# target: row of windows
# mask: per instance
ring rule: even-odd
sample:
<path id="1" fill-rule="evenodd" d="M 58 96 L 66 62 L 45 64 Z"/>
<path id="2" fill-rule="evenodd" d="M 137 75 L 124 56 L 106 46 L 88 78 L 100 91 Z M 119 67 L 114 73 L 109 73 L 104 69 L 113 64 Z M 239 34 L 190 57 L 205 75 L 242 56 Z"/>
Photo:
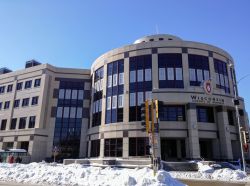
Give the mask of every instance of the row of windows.
<path id="1" fill-rule="evenodd" d="M 24 85 L 24 89 L 27 89 L 32 88 L 32 80 L 27 80 L 29 81 L 25 81 Z M 41 82 L 41 79 L 35 79 L 34 82 L 34 87 L 39 87 Z M 22 90 L 23 88 L 23 82 L 19 82 L 18 84 L 17 82 L 16 90 Z M 13 84 L 9 84 L 11 85 L 7 85 L 7 93 L 12 92 L 13 88 Z M 5 86 L 1 86 L 0 89 L 0 94 L 6 93 L 5 92 Z"/>
<path id="2" fill-rule="evenodd" d="M 149 143 L 148 138 L 129 138 L 129 156 L 148 156 L 149 154 Z M 122 157 L 123 151 L 122 153 L 123 147 L 123 139 L 121 138 L 113 138 L 111 139 L 105 139 L 104 144 L 104 156 L 107 157 Z M 92 140 L 91 143 L 91 149 L 90 156 L 92 157 L 96 157 L 100 156 L 100 141 L 99 139 L 97 140 Z"/>
<path id="3" fill-rule="evenodd" d="M 26 123 L 28 120 L 28 128 L 34 128 L 35 126 L 36 120 L 36 116 L 32 116 L 28 117 L 23 117 L 19 118 L 19 122 L 18 129 L 25 129 L 26 127 Z M 9 130 L 15 130 L 17 126 L 17 122 L 18 120 L 17 118 L 13 118 L 10 123 L 10 124 Z M 1 125 L 0 130 L 6 130 L 7 128 L 7 119 L 3 119 L 1 122 Z"/>
<path id="4" fill-rule="evenodd" d="M 3 109 L 9 109 L 10 105 L 10 101 L 6 101 L 5 103 L 4 101 L 4 105 L 1 101 L 0 104 L 0 111 L 2 108 L 3 105 Z M 23 98 L 22 101 L 22 107 L 24 107 L 29 106 L 30 102 L 30 98 Z M 38 103 L 38 98 L 40 97 L 36 96 L 34 97 L 32 97 L 31 100 L 31 105 L 37 105 Z M 18 108 L 20 105 L 20 99 L 16 99 L 14 102 L 14 108 Z"/>
<path id="5" fill-rule="evenodd" d="M 95 71 L 94 78 L 94 97 L 91 99 L 93 100 L 92 102 L 94 103 L 92 109 L 92 127 L 101 125 L 102 111 L 101 113 L 102 108 L 102 104 L 103 88 L 103 84 L 104 70 L 103 66 Z"/>
<path id="6" fill-rule="evenodd" d="M 84 99 L 84 92 L 83 90 L 79 90 L 73 89 L 74 90 L 68 89 L 59 89 L 59 97 L 57 98 L 61 99 L 65 99 L 82 100 Z"/>
<path id="7" fill-rule="evenodd" d="M 106 107 L 106 118 L 105 122 L 106 124 L 118 122 L 122 122 L 123 120 L 123 110 L 124 90 L 124 62 L 123 60 L 119 60 L 108 64 L 108 69 L 107 73 L 108 75 L 107 88 Z"/>
<path id="8" fill-rule="evenodd" d="M 58 107 L 57 109 L 57 113 L 56 117 L 59 118 L 82 118 L 82 114 L 83 110 L 82 107 Z"/>

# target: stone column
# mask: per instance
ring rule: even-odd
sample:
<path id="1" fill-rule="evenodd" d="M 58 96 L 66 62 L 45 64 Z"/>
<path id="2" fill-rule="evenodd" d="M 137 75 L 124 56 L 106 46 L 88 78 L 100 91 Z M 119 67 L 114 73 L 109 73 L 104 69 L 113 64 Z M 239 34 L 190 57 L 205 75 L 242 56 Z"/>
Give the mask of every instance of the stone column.
<path id="1" fill-rule="evenodd" d="M 196 159 L 200 158 L 200 150 L 199 141 L 198 130 L 197 119 L 196 108 L 196 104 L 192 103 L 188 103 L 190 104 L 187 104 L 187 117 L 188 131 L 189 149 L 189 154 L 186 156 L 191 159 Z"/>
<path id="2" fill-rule="evenodd" d="M 124 58 L 124 98 L 123 117 L 123 121 L 126 125 L 129 121 L 129 73 L 130 75 L 129 70 L 129 58 Z"/>
<path id="3" fill-rule="evenodd" d="M 188 58 L 188 54 L 186 53 L 182 53 L 182 58 L 183 72 L 183 76 L 184 88 L 187 89 L 185 88 L 189 87 L 189 69 Z"/>
<path id="4" fill-rule="evenodd" d="M 103 158 L 104 156 L 104 139 L 100 139 L 100 158 Z"/>
<path id="5" fill-rule="evenodd" d="M 222 159 L 229 160 L 233 159 L 232 150 L 231 139 L 229 126 L 228 122 L 228 118 L 226 108 L 222 106 L 220 106 L 216 108 L 217 118 L 217 123 L 219 135 L 220 144 L 221 152 L 220 158 Z"/>
<path id="6" fill-rule="evenodd" d="M 152 54 L 152 85 L 153 89 L 159 89 L 159 82 L 158 78 L 159 80 L 158 76 L 159 78 L 158 73 L 158 54 Z"/>
<path id="7" fill-rule="evenodd" d="M 124 137 L 123 140 L 123 158 L 128 158 L 129 156 L 129 138 L 128 137 Z"/>

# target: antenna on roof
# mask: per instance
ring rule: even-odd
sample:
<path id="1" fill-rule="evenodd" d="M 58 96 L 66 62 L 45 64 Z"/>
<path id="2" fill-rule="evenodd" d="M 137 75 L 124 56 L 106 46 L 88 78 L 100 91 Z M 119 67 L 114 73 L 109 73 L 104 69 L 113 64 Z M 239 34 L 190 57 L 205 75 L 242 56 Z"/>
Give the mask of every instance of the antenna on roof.
<path id="1" fill-rule="evenodd" d="M 156 34 L 159 34 L 159 31 L 157 23 L 155 26 L 156 32 Z"/>

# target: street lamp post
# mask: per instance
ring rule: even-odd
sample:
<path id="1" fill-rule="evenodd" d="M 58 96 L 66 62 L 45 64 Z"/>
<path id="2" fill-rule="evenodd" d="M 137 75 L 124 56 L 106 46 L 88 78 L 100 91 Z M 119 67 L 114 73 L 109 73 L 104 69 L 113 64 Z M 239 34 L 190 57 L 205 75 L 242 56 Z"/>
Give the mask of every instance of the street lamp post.
<path id="1" fill-rule="evenodd" d="M 236 83 L 236 79 L 233 84 L 234 92 L 234 102 L 236 114 L 238 128 L 239 136 L 240 144 L 242 160 L 243 168 L 244 173 L 246 171 L 245 160 L 243 149 L 242 138 L 241 128 L 242 128 L 240 124 L 239 109 L 238 104 L 239 106 L 239 101 L 237 97 L 237 90 L 236 92 L 237 87 L 236 87 L 239 83 L 239 82 L 245 78 L 250 75 L 250 74 L 247 74 L 247 75 L 243 77 L 238 81 Z"/>

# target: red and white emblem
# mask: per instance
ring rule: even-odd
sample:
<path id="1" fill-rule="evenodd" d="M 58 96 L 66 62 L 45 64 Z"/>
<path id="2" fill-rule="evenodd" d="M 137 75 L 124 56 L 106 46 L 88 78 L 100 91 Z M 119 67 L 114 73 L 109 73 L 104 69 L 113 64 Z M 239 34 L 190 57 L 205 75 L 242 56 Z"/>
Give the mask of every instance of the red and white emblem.
<path id="1" fill-rule="evenodd" d="M 205 81 L 204 82 L 203 87 L 206 94 L 207 94 L 211 95 L 212 93 L 212 84 L 211 80 L 207 80 Z"/>

